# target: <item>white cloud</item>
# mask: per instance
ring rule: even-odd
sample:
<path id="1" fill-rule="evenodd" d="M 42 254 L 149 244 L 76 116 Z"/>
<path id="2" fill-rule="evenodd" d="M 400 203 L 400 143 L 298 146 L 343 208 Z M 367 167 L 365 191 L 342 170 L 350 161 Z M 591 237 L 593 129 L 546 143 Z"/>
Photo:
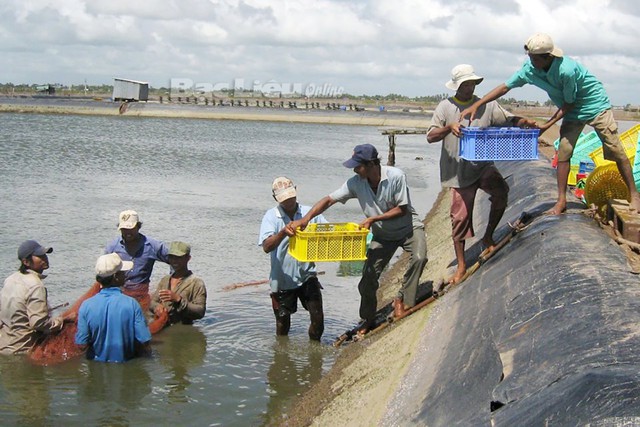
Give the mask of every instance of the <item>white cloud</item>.
<path id="1" fill-rule="evenodd" d="M 111 83 L 115 75 L 148 81 L 154 86 L 168 86 L 171 77 L 184 77 L 203 82 L 230 82 L 234 79 L 311 83 L 329 83 L 343 87 L 349 93 L 424 95 L 442 93 L 451 68 L 458 63 L 470 63 L 486 78 L 479 91 L 487 91 L 507 78 L 525 59 L 522 47 L 527 37 L 534 32 L 548 32 L 567 55 L 578 59 L 603 81 L 614 104 L 639 103 L 634 88 L 640 86 L 640 46 L 637 42 L 637 32 L 640 27 L 640 3 L 630 0 L 358 0 L 351 1 L 331 0 L 149 0 L 141 3 L 128 0 L 4 0 L 0 6 L 0 52 L 5 60 L 0 81 L 19 83 L 66 82 Z M 510 95 L 545 101 L 547 96 L 540 89 L 515 89 Z"/>

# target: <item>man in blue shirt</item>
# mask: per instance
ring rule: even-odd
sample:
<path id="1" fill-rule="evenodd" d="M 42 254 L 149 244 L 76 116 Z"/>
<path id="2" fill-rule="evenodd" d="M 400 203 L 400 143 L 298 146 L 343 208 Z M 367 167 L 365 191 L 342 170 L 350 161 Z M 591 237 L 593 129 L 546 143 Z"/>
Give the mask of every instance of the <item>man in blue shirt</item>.
<path id="1" fill-rule="evenodd" d="M 290 316 L 297 311 L 297 299 L 309 313 L 311 322 L 308 331 L 311 340 L 320 340 L 324 327 L 324 321 L 321 286 L 317 278 L 316 267 L 314 263 L 300 262 L 288 254 L 289 238 L 285 230 L 286 226 L 294 220 L 298 220 L 309 211 L 310 207 L 301 205 L 297 201 L 296 187 L 288 177 L 277 177 L 272 184 L 272 195 L 279 204 L 265 213 L 261 224 L 258 244 L 263 247 L 264 252 L 270 254 L 271 264 L 270 279 L 272 306 L 276 320 L 276 334 L 280 336 L 287 336 L 290 329 Z M 326 223 L 325 218 L 321 215 L 314 219 L 314 223 Z"/>
<path id="2" fill-rule="evenodd" d="M 133 268 L 126 274 L 124 289 L 127 294 L 134 295 L 148 295 L 149 284 L 155 262 L 160 261 L 168 263 L 168 247 L 165 243 L 144 235 L 139 232 L 142 225 L 137 212 L 132 210 L 127 210 L 120 213 L 118 229 L 121 233 L 121 237 L 116 238 L 106 246 L 105 254 L 116 253 L 124 260 L 133 262 Z"/>
<path id="3" fill-rule="evenodd" d="M 381 166 L 377 150 L 372 144 L 362 144 L 355 147 L 351 158 L 343 162 L 344 166 L 353 169 L 355 175 L 349 179 L 338 189 L 316 203 L 304 217 L 287 225 L 287 235 L 294 235 L 298 226 L 303 230 L 312 218 L 320 214 L 337 202 L 343 203 L 356 197 L 366 218 L 360 223 L 361 227 L 371 230 L 373 237 L 367 252 L 367 258 L 358 287 L 361 297 L 359 313 L 364 322 L 358 333 L 367 333 L 374 323 L 377 306 L 377 298 L 376 293 L 379 286 L 379 277 L 395 252 L 400 247 L 410 255 L 402 286 L 393 302 L 395 318 L 406 315 L 407 310 L 415 305 L 420 276 L 427 262 L 427 247 L 424 226 L 418 217 L 411 203 L 406 177 L 403 171 L 395 167 Z"/>
<path id="4" fill-rule="evenodd" d="M 586 124 L 592 126 L 603 144 L 604 158 L 616 162 L 619 171 L 630 192 L 630 207 L 640 212 L 640 195 L 637 191 L 630 164 L 618 135 L 618 128 L 612 113 L 610 102 L 601 82 L 583 66 L 570 58 L 564 57 L 562 50 L 555 46 L 550 36 L 539 33 L 529 37 L 524 47 L 529 57 L 520 70 L 513 74 L 505 83 L 501 84 L 461 113 L 460 117 L 474 119 L 479 107 L 504 95 L 513 88 L 531 84 L 545 90 L 558 109 L 554 115 L 540 127 L 542 133 L 562 119 L 558 152 L 557 180 L 558 186 L 558 199 L 555 205 L 548 213 L 558 215 L 566 210 L 566 192 L 572 154 L 581 132 Z"/>
<path id="5" fill-rule="evenodd" d="M 151 335 L 147 326 L 146 321 L 139 303 L 133 298 L 123 295 L 119 287 L 123 285 L 126 271 L 130 271 L 133 267 L 133 263 L 129 261 L 123 261 L 117 253 L 111 253 L 98 258 L 96 265 L 96 279 L 101 285 L 102 289 L 98 294 L 88 299 L 81 304 L 78 314 L 78 327 L 75 338 L 75 343 L 87 349 L 87 359 L 105 362 L 124 362 L 140 354 L 149 354 Z"/>

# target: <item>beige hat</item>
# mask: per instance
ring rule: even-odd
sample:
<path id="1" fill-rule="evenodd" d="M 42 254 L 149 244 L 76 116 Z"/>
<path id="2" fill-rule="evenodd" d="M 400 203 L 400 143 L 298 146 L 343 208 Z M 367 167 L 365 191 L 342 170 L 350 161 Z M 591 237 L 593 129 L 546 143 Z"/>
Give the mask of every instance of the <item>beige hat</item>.
<path id="1" fill-rule="evenodd" d="M 459 87 L 463 82 L 471 80 L 475 80 L 477 85 L 483 81 L 483 77 L 477 76 L 474 72 L 473 66 L 466 64 L 461 64 L 454 67 L 451 72 L 451 80 L 444 84 L 449 89 L 457 91 Z"/>
<path id="2" fill-rule="evenodd" d="M 179 257 L 183 256 L 188 255 L 190 254 L 191 248 L 187 243 L 179 241 L 174 241 L 170 243 L 168 254 L 168 255 L 179 256 Z"/>
<path id="3" fill-rule="evenodd" d="M 123 229 L 132 229 L 137 225 L 139 221 L 139 217 L 137 212 L 132 210 L 125 210 L 119 214 L 119 219 L 118 230 Z"/>
<path id="4" fill-rule="evenodd" d="M 542 54 L 550 54 L 556 57 L 563 57 L 563 51 L 559 48 L 555 46 L 553 40 L 549 35 L 542 33 L 537 33 L 529 37 L 524 47 L 527 52 L 531 54 L 537 55 Z"/>
<path id="5" fill-rule="evenodd" d="M 288 178 L 283 176 L 277 178 L 273 181 L 272 188 L 273 195 L 277 202 L 280 203 L 297 196 L 296 189 L 292 180 Z"/>
<path id="6" fill-rule="evenodd" d="M 109 277 L 115 274 L 120 271 L 127 271 L 133 268 L 133 261 L 123 261 L 117 253 L 111 253 L 109 254 L 103 255 L 98 258 L 95 269 L 97 275 L 101 277 Z"/>

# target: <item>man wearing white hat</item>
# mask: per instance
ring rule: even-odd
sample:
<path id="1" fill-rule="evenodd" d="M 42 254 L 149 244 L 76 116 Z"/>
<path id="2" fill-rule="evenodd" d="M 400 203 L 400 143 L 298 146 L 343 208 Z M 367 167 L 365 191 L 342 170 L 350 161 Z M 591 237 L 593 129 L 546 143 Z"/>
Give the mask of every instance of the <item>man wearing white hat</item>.
<path id="1" fill-rule="evenodd" d="M 139 303 L 133 298 L 122 294 L 120 287 L 124 284 L 126 271 L 130 271 L 133 267 L 133 261 L 123 261 L 117 253 L 111 253 L 99 257 L 96 264 L 96 279 L 101 285 L 102 289 L 98 294 L 88 299 L 81 304 L 78 314 L 78 327 L 75 338 L 76 344 L 87 348 L 87 359 L 105 362 L 124 362 L 140 354 L 149 354 L 151 335 L 147 326 L 146 321 Z"/>
<path id="2" fill-rule="evenodd" d="M 505 83 L 498 86 L 461 113 L 461 120 L 468 116 L 473 119 L 477 113 L 479 107 L 504 95 L 513 88 L 531 84 L 545 90 L 558 109 L 548 121 L 540 127 L 542 133 L 562 119 L 558 157 L 557 175 L 558 197 L 556 204 L 547 212 L 556 215 L 560 214 L 566 210 L 566 192 L 572 154 L 581 132 L 586 124 L 592 126 L 603 145 L 604 158 L 616 162 L 619 171 L 630 192 L 631 207 L 640 212 L 640 195 L 637 191 L 630 164 L 618 135 L 618 128 L 612 112 L 610 102 L 602 83 L 581 64 L 563 55 L 563 51 L 556 46 L 549 35 L 538 33 L 531 36 L 526 42 L 524 48 L 530 58 Z"/>
<path id="3" fill-rule="evenodd" d="M 276 334 L 280 336 L 287 336 L 290 329 L 291 315 L 297 311 L 298 299 L 310 315 L 309 337 L 313 340 L 320 340 L 324 329 L 324 318 L 321 289 L 321 285 L 317 278 L 317 273 L 315 263 L 307 262 L 300 262 L 288 254 L 289 242 L 289 237 L 286 232 L 286 226 L 293 221 L 301 218 L 310 210 L 309 206 L 300 205 L 297 201 L 297 190 L 291 179 L 283 176 L 275 178 L 272 184 L 272 195 L 278 205 L 268 210 L 263 217 L 260 229 L 258 243 L 266 253 L 270 254 L 271 268 L 269 279 L 270 281 L 272 306 L 276 320 Z M 326 219 L 321 214 L 312 221 L 316 223 L 327 223 Z"/>
<path id="4" fill-rule="evenodd" d="M 475 162 L 462 159 L 459 155 L 459 141 L 461 125 L 459 121 L 460 112 L 479 99 L 474 93 L 476 86 L 483 81 L 483 77 L 476 75 L 472 66 L 467 64 L 459 64 L 452 69 L 451 78 L 445 85 L 448 89 L 455 91 L 455 95 L 440 102 L 434 112 L 427 134 L 427 142 L 432 143 L 443 141 L 440 159 L 440 177 L 443 187 L 451 188 L 452 199 L 450 213 L 452 225 L 452 235 L 457 263 L 456 273 L 449 279 L 450 285 L 457 282 L 466 274 L 465 247 L 465 240 L 474 236 L 473 221 L 472 217 L 476 193 L 479 188 L 490 196 L 491 208 L 487 225 L 482 241 L 485 248 L 490 251 L 495 245 L 493 234 L 507 206 L 509 187 L 493 162 Z M 470 125 L 476 127 L 501 126 L 535 126 L 534 122 L 513 116 L 500 106 L 497 102 L 493 101 L 479 109 Z"/>

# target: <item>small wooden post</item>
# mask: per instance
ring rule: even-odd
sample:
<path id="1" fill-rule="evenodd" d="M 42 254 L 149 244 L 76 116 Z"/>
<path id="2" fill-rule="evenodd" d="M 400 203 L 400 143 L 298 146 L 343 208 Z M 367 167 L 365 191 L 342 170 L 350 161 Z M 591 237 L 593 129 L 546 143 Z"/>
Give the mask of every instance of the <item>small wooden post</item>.
<path id="1" fill-rule="evenodd" d="M 390 166 L 394 166 L 395 164 L 395 145 L 396 147 L 395 138 L 395 133 L 391 133 L 388 135 L 389 145 L 389 149 L 387 165 Z"/>

